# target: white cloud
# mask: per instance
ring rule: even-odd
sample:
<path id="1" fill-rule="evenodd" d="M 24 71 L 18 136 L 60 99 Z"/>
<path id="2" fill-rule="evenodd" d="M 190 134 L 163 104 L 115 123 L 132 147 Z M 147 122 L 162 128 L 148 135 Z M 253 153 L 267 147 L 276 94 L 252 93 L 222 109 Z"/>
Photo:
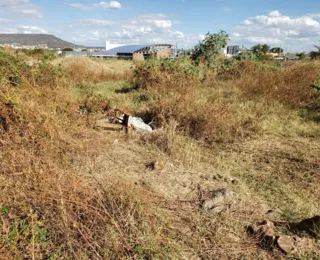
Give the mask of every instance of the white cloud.
<path id="1" fill-rule="evenodd" d="M 113 1 L 107 2 L 102 1 L 102 2 L 94 4 L 90 4 L 74 3 L 68 4 L 72 7 L 78 8 L 82 10 L 87 10 L 100 8 L 105 9 L 121 9 L 122 7 L 121 3 L 117 1 Z"/>
<path id="2" fill-rule="evenodd" d="M 15 6 L 19 4 L 26 4 L 30 2 L 27 0 L 0 0 L 0 7 L 10 7 Z"/>
<path id="3" fill-rule="evenodd" d="M 273 10 L 275 11 L 271 11 L 268 15 L 270 17 L 280 17 L 281 15 L 281 13 L 277 10 Z"/>
<path id="4" fill-rule="evenodd" d="M 86 10 L 91 9 L 89 7 L 83 4 L 79 3 L 71 3 L 70 6 L 76 8 L 78 8 L 82 10 Z"/>
<path id="5" fill-rule="evenodd" d="M 247 19 L 243 21 L 242 24 L 245 25 L 250 25 L 253 23 L 249 20 Z"/>
<path id="6" fill-rule="evenodd" d="M 113 44 L 126 44 L 130 45 L 135 44 L 164 43 L 169 43 L 173 44 L 178 43 L 179 46 L 185 48 L 191 48 L 201 40 L 203 36 L 196 34 L 187 34 L 173 28 L 175 24 L 169 17 L 163 14 L 155 13 L 157 14 L 151 13 L 138 16 L 130 19 L 122 20 L 113 20 L 87 19 L 83 20 L 79 23 L 72 25 L 72 32 L 73 36 L 72 40 L 66 31 L 64 35 L 67 37 L 61 37 L 74 41 L 79 44 L 94 46 L 104 46 L 105 41 L 109 41 Z"/>
<path id="7" fill-rule="evenodd" d="M 122 6 L 119 2 L 115 1 L 110 1 L 109 3 L 107 2 L 100 2 L 99 4 L 95 4 L 94 6 L 103 8 L 104 9 L 121 9 L 122 7 Z"/>
<path id="8" fill-rule="evenodd" d="M 20 14 L 25 15 L 29 15 L 35 17 L 42 18 L 43 16 L 39 10 L 35 9 L 24 9 L 20 11 Z"/>
<path id="9" fill-rule="evenodd" d="M 318 14 L 305 15 L 297 17 L 292 17 L 284 15 L 278 10 L 274 10 L 265 15 L 258 15 L 254 17 L 248 18 L 235 28 L 231 38 L 233 43 L 237 44 L 250 45 L 261 43 L 261 44 L 266 43 L 272 45 L 280 45 L 284 48 L 288 48 L 289 51 L 307 51 L 311 49 L 314 44 L 318 42 L 320 35 L 320 23 L 318 19 L 320 15 Z"/>
<path id="10" fill-rule="evenodd" d="M 6 16 L 11 18 L 12 17 L 18 15 L 33 17 L 38 18 L 42 18 L 43 16 L 39 8 L 36 6 L 30 3 L 29 0 L 0 0 L 0 13 L 2 13 Z"/>
<path id="11" fill-rule="evenodd" d="M 14 33 L 19 34 L 47 34 L 49 33 L 45 30 L 37 26 L 21 25 L 17 26 L 19 27 L 13 28 L 0 28 L 0 33 L 6 33 L 10 34 Z"/>
<path id="12" fill-rule="evenodd" d="M 93 25 L 102 26 L 111 26 L 115 24 L 115 23 L 116 22 L 107 20 L 91 19 L 87 19 L 83 21 L 84 23 Z"/>
<path id="13" fill-rule="evenodd" d="M 272 44 L 280 44 L 283 42 L 280 40 L 275 38 L 269 37 L 257 37 L 251 36 L 247 37 L 247 39 L 249 42 L 255 43 Z"/>
<path id="14" fill-rule="evenodd" d="M 166 29 L 171 28 L 172 24 L 173 23 L 169 20 L 143 20 L 140 22 L 144 23 L 151 24 L 159 28 Z"/>
<path id="15" fill-rule="evenodd" d="M 19 33 L 28 34 L 46 34 L 49 33 L 45 30 L 39 27 L 35 26 L 20 25 L 18 28 Z"/>
<path id="16" fill-rule="evenodd" d="M 0 23 L 5 23 L 12 22 L 12 20 L 8 19 L 0 18 Z"/>

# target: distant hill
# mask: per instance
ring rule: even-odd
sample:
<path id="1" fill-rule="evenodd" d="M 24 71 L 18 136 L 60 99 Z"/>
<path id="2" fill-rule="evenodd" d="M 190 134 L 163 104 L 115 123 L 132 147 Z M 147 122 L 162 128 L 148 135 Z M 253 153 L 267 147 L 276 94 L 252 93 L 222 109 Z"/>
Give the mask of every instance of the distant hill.
<path id="1" fill-rule="evenodd" d="M 22 45 L 36 45 L 45 44 L 50 48 L 61 48 L 72 47 L 70 48 L 79 47 L 84 47 L 82 46 L 76 45 L 69 42 L 63 40 L 53 35 L 45 34 L 0 34 L 0 44 L 14 44 L 14 43 Z"/>

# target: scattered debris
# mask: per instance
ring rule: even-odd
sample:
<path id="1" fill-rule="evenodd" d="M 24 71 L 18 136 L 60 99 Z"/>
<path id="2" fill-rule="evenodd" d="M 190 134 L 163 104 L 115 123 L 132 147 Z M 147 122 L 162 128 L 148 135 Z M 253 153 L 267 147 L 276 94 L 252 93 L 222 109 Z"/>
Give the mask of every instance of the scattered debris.
<path id="1" fill-rule="evenodd" d="M 301 237 L 294 235 L 295 236 L 281 235 L 277 240 L 277 244 L 282 251 L 287 254 L 293 254 L 298 253 L 296 254 L 307 252 L 312 252 L 316 247 L 316 241 L 313 239 L 309 237 Z"/>
<path id="2" fill-rule="evenodd" d="M 317 246 L 317 241 L 310 237 L 305 236 L 300 238 L 298 235 L 284 235 L 276 233 L 276 225 L 280 225 L 276 221 L 275 223 L 268 220 L 264 220 L 248 227 L 247 229 L 248 233 L 258 239 L 259 243 L 262 247 L 267 247 L 278 246 L 284 253 L 288 254 L 303 253 L 312 252 Z M 298 223 L 286 223 L 285 225 L 288 229 L 288 231 L 301 231 L 303 230 L 307 232 L 315 232 L 320 220 L 319 215 L 310 219 L 306 219 Z"/>
<path id="3" fill-rule="evenodd" d="M 96 127 L 98 127 L 102 128 L 106 130 L 111 130 L 116 131 L 124 128 L 126 131 L 126 133 L 129 133 L 131 128 L 132 129 L 139 132 L 152 132 L 153 130 L 150 125 L 149 125 L 145 123 L 144 122 L 142 118 L 130 116 L 129 114 L 125 113 L 121 110 L 108 108 L 105 112 L 107 112 L 107 118 L 99 120 L 96 123 Z"/>
<path id="4" fill-rule="evenodd" d="M 247 230 L 249 234 L 254 236 L 255 237 L 259 240 L 259 244 L 264 247 L 266 246 L 269 247 L 273 245 L 276 242 L 275 227 L 274 223 L 270 221 L 266 220 L 265 220 L 261 222 L 257 222 L 257 223 L 253 225 L 248 227 Z"/>
<path id="5" fill-rule="evenodd" d="M 128 121 L 128 127 L 131 127 L 135 130 L 141 132 L 151 132 L 153 131 L 151 127 L 148 124 L 144 123 L 143 119 L 142 118 L 129 116 Z M 123 116 L 118 118 L 121 120 L 123 122 L 125 117 Z"/>
<path id="6" fill-rule="evenodd" d="M 160 160 L 154 160 L 156 161 L 152 161 L 152 162 L 147 164 L 146 167 L 152 170 L 161 170 L 163 169 L 165 164 L 164 161 Z"/>
<path id="7" fill-rule="evenodd" d="M 230 208 L 230 207 L 233 202 L 233 192 L 228 189 L 220 189 L 212 191 L 202 191 L 199 185 L 198 187 L 198 196 L 201 208 L 206 211 L 210 210 L 214 212 L 219 213 L 226 209 Z"/>
<path id="8" fill-rule="evenodd" d="M 101 128 L 105 130 L 117 131 L 121 131 L 123 128 L 123 126 L 119 124 L 116 124 L 108 123 L 108 121 L 104 119 L 103 119 L 96 121 L 96 127 Z"/>

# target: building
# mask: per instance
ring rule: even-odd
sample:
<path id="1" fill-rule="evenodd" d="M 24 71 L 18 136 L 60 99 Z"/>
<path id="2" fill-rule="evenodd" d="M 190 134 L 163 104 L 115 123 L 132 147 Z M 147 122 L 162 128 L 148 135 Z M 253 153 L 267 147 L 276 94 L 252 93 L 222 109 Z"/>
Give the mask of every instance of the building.
<path id="1" fill-rule="evenodd" d="M 239 55 L 240 48 L 239 45 L 230 45 L 223 49 L 223 53 L 226 58 L 231 58 L 236 56 Z"/>
<path id="2" fill-rule="evenodd" d="M 64 58 L 71 57 L 85 57 L 89 56 L 90 53 L 87 51 L 57 51 L 57 56 L 64 57 Z"/>
<path id="3" fill-rule="evenodd" d="M 299 60 L 299 58 L 296 54 L 292 53 L 288 53 L 285 55 L 285 59 L 288 60 L 292 60 L 290 61 L 295 60 Z M 307 56 L 306 59 L 308 58 Z"/>
<path id="4" fill-rule="evenodd" d="M 92 53 L 92 57 L 103 59 L 117 59 L 132 60 L 143 61 L 152 57 L 163 58 L 172 57 L 176 57 L 177 51 L 175 45 L 169 44 L 153 44 L 151 45 L 135 45 L 121 46 L 113 48 L 104 52 L 100 52 Z"/>
<path id="5" fill-rule="evenodd" d="M 106 41 L 106 46 L 105 50 L 108 51 L 115 48 L 123 46 L 125 46 L 125 44 L 112 44 L 108 41 Z"/>

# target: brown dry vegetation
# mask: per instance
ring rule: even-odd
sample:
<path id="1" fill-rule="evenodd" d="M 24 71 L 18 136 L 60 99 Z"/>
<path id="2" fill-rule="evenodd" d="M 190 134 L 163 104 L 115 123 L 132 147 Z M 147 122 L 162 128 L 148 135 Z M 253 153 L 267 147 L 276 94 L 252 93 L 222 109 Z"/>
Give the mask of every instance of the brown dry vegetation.
<path id="1" fill-rule="evenodd" d="M 273 259 L 286 258 L 279 250 L 263 250 L 245 233 L 245 226 L 265 218 L 281 221 L 293 221 L 319 214 L 320 155 L 319 94 L 310 87 L 320 76 L 320 63 L 289 63 L 280 69 L 252 63 L 236 64 L 227 72 L 201 79 L 191 70 L 189 64 L 169 65 L 159 63 L 151 68 L 138 63 L 134 76 L 130 76 L 128 63 L 112 63 L 82 59 L 54 61 L 53 65 L 43 63 L 30 67 L 21 60 L 0 50 L 0 236 L 0 257 L 12 259 L 233 259 Z M 110 105 L 141 116 L 147 121 L 152 121 L 160 129 L 152 134 L 126 136 L 121 133 L 110 133 L 94 130 L 94 121 L 103 115 L 105 108 Z M 196 190 L 198 183 L 204 190 L 227 187 L 235 192 L 235 204 L 228 210 L 219 214 L 199 211 Z M 154 160 L 165 161 L 163 170 L 151 171 L 144 166 Z M 310 259 L 319 257 L 319 249 L 312 252 L 301 252 L 297 257 Z M 271 209 L 275 213 L 265 215 Z"/>

